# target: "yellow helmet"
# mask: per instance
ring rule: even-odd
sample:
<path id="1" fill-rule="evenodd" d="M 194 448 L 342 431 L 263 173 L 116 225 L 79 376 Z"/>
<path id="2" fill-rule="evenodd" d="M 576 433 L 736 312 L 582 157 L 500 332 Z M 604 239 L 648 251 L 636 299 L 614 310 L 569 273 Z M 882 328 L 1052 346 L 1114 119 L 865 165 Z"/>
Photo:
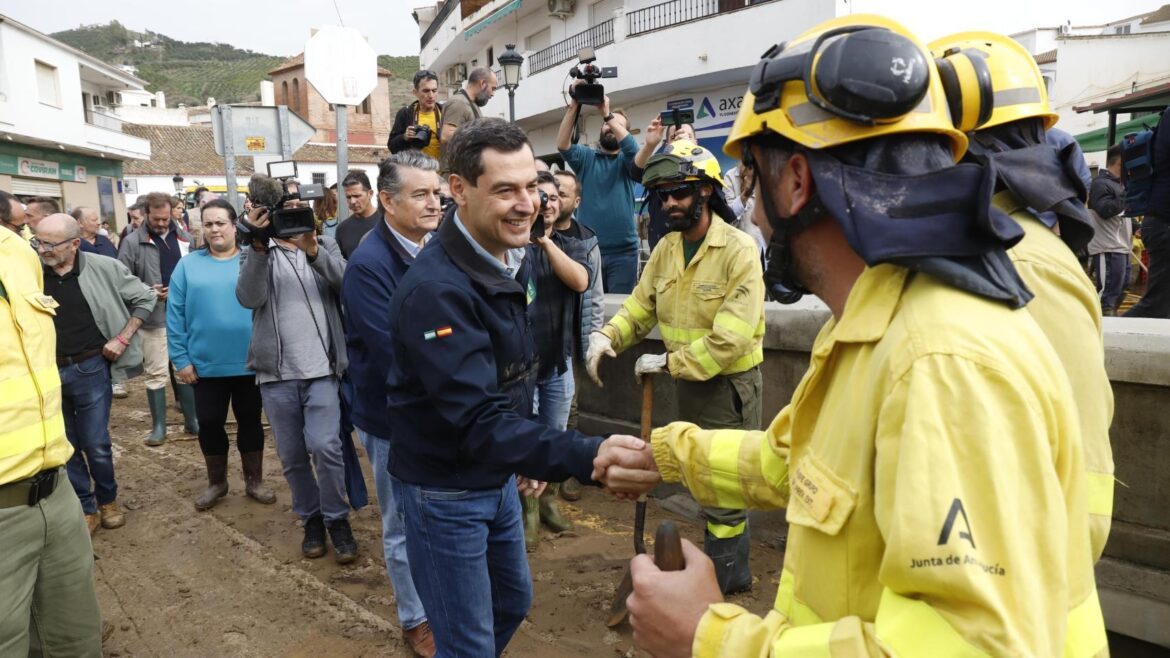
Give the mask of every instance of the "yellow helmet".
<path id="1" fill-rule="evenodd" d="M 649 187 L 665 183 L 678 183 L 694 181 L 704 181 L 713 182 L 722 188 L 723 184 L 720 165 L 713 152 L 688 140 L 679 139 L 666 145 L 661 152 L 651 157 L 646 164 L 642 180 L 644 186 Z"/>
<path id="2" fill-rule="evenodd" d="M 757 64 L 723 151 L 740 159 L 743 140 L 772 131 L 810 149 L 824 149 L 871 138 L 904 133 L 937 133 L 948 138 L 955 161 L 962 157 L 968 143 L 965 135 L 953 127 L 942 86 L 926 48 L 902 25 L 883 16 L 855 15 L 825 21 L 789 42 L 771 47 Z"/>
<path id="3" fill-rule="evenodd" d="M 990 32 L 965 32 L 938 39 L 930 44 L 944 88 L 955 126 L 964 132 L 988 128 L 1018 120 L 1035 117 L 1042 119 L 1046 130 L 1055 125 L 1059 117 L 1050 110 L 1045 82 L 1033 57 L 1021 44 L 1006 36 Z"/>

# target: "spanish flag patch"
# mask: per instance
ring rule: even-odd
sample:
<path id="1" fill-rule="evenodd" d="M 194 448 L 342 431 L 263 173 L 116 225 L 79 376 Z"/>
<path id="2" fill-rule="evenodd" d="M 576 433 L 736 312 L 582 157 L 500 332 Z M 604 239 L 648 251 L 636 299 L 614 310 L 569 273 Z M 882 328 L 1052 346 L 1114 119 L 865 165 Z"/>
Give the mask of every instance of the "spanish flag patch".
<path id="1" fill-rule="evenodd" d="M 452 326 L 446 326 L 434 330 L 428 331 L 424 333 L 424 340 L 429 341 L 438 338 L 444 338 L 452 335 L 453 331 Z"/>

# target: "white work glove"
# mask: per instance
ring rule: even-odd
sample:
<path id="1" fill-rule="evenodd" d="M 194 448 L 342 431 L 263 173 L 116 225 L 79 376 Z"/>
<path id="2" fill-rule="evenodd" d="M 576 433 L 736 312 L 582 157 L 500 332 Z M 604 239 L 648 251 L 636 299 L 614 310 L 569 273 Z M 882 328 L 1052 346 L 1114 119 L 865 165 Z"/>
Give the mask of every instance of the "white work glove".
<path id="1" fill-rule="evenodd" d="M 641 381 L 641 376 L 649 374 L 663 373 L 667 371 L 668 354 L 645 354 L 637 359 L 634 370 L 636 380 Z"/>
<path id="2" fill-rule="evenodd" d="M 613 348 L 612 340 L 602 333 L 594 331 L 590 334 L 588 340 L 588 347 L 586 357 L 586 366 L 589 376 L 598 387 L 603 387 L 603 384 L 598 374 L 598 368 L 600 360 L 602 356 L 616 357 L 616 353 Z"/>

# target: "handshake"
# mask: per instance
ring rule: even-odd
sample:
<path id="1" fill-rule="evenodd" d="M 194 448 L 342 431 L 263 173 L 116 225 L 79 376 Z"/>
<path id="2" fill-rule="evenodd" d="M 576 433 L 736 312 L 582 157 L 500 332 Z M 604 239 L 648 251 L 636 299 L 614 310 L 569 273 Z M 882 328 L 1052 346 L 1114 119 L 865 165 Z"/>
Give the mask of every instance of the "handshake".
<path id="1" fill-rule="evenodd" d="M 649 443 L 631 435 L 612 435 L 602 443 L 594 460 L 592 477 L 618 498 L 633 500 L 648 492 L 662 481 Z"/>

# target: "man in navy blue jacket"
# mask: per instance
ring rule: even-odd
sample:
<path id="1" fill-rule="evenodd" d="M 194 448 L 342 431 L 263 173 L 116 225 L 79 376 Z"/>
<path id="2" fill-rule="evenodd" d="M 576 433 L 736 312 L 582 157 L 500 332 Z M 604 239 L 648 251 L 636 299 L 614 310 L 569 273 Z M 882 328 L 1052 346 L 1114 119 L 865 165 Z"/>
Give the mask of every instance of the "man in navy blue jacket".
<path id="1" fill-rule="evenodd" d="M 416 654 L 428 658 L 436 653 L 426 614 L 411 576 L 406 548 L 405 530 L 394 498 L 388 466 L 393 431 L 387 418 L 385 383 L 392 359 L 390 301 L 400 281 L 440 221 L 439 162 L 418 151 L 403 151 L 380 163 L 377 201 L 381 210 L 378 223 L 369 231 L 351 255 L 341 287 L 350 378 L 354 389 L 351 417 L 371 463 L 382 520 L 382 536 L 386 568 L 395 593 L 398 614 L 405 640 Z"/>
<path id="2" fill-rule="evenodd" d="M 545 427 L 531 419 L 538 366 L 532 328 L 527 313 L 529 291 L 516 280 L 528 281 L 524 252 L 537 211 L 537 176 L 531 148 L 522 129 L 498 119 L 478 119 L 463 125 L 446 146 L 450 191 L 458 206 L 401 280 L 390 307 L 393 351 L 387 390 L 392 433 L 390 466 L 396 499 L 405 514 L 408 554 L 413 578 L 425 607 L 440 655 L 500 655 L 524 618 L 532 598 L 517 489 L 537 495 L 546 481 L 562 481 L 571 476 L 590 483 L 595 455 L 643 444 L 636 437 L 616 436 L 606 439 Z"/>
<path id="3" fill-rule="evenodd" d="M 1147 291 L 1138 303 L 1124 315 L 1128 317 L 1170 318 L 1170 120 L 1170 106 L 1163 111 L 1159 122 L 1153 150 L 1153 170 L 1148 208 L 1141 225 L 1141 237 L 1144 245 L 1149 254 L 1149 263 Z"/>

